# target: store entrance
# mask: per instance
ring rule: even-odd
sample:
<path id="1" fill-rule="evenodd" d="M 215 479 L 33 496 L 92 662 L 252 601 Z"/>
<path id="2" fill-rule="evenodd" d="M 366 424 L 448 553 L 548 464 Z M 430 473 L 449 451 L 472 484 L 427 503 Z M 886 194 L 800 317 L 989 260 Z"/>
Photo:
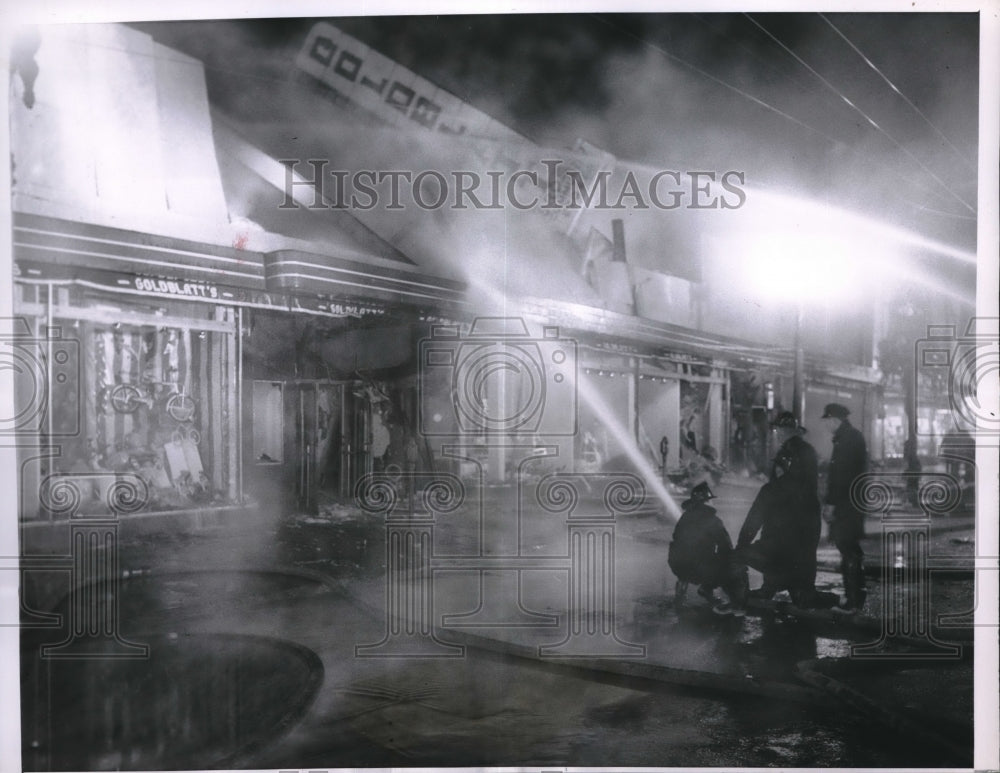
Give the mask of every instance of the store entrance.
<path id="1" fill-rule="evenodd" d="M 352 495 L 356 482 L 371 469 L 371 410 L 368 401 L 359 395 L 356 383 L 314 380 L 286 383 L 284 391 L 285 426 L 291 430 L 286 437 L 287 457 L 294 461 L 288 470 L 290 487 L 299 509 L 305 512 L 316 512 L 324 499 L 348 500 Z"/>

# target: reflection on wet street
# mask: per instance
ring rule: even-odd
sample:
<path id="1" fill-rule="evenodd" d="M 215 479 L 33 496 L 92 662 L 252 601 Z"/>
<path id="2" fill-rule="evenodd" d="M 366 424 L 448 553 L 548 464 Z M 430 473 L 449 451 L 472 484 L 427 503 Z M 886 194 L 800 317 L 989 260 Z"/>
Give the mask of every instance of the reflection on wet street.
<path id="1" fill-rule="evenodd" d="M 741 619 L 720 617 L 696 606 L 677 612 L 669 598 L 660 545 L 628 538 L 655 523 L 647 519 L 621 528 L 621 550 L 630 556 L 619 575 L 616 627 L 621 640 L 643 644 L 642 671 L 615 673 L 578 662 L 522 656 L 502 649 L 519 641 L 560 641 L 562 629 L 478 629 L 476 635 L 499 646 L 495 651 L 472 646 L 459 658 L 357 658 L 356 645 L 378 641 L 384 629 L 384 585 L 378 558 L 356 556 L 368 569 L 353 569 L 352 578 L 316 568 L 343 563 L 343 546 L 321 542 L 321 525 L 314 524 L 318 551 L 299 536 L 296 549 L 305 567 L 266 570 L 212 568 L 203 556 L 225 552 L 216 538 L 185 545 L 186 567 L 147 569 L 122 578 L 117 595 L 121 640 L 149 647 L 148 659 L 41 659 L 38 648 L 64 639 L 62 630 L 26 630 L 23 635 L 24 768 L 34 770 L 496 765 L 901 766 L 971 762 L 953 748 L 914 737 L 908 729 L 929 722 L 961 748 L 970 749 L 972 667 L 969 658 L 931 669 L 918 662 L 882 663 L 867 672 L 849 658 L 851 643 L 871 641 L 871 632 L 819 624 L 769 611 Z M 893 727 L 845 704 L 842 697 L 804 686 L 796 671 L 803 661 L 841 683 L 869 693 L 916 724 Z M 444 573 L 433 589 L 437 612 L 461 613 L 475 607 L 478 589 L 460 572 Z M 559 573 L 539 572 L 521 587 L 536 612 L 559 611 Z M 352 537 L 378 539 L 378 525 L 353 524 Z M 70 616 L 70 596 L 50 607 Z M 92 642 L 73 644 L 83 656 Z"/>
<path id="2" fill-rule="evenodd" d="M 263 637 L 216 634 L 173 634 L 144 637 L 150 651 L 147 658 L 113 658 L 77 649 L 78 659 L 26 660 L 22 683 L 25 699 L 36 711 L 24 715 L 24 768 L 57 770 L 76 769 L 104 770 L 239 766 L 302 717 L 323 680 L 323 666 L 312 651 L 291 643 Z"/>

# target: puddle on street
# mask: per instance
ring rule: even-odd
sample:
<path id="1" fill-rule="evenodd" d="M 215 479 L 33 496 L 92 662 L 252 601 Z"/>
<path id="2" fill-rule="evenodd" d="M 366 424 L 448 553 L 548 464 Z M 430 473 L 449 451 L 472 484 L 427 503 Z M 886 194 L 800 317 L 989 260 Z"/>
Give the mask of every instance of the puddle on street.
<path id="1" fill-rule="evenodd" d="M 841 639 L 830 639 L 821 637 L 817 637 L 816 642 L 816 653 L 818 658 L 843 658 L 850 657 L 851 653 L 851 642 Z"/>
<path id="2" fill-rule="evenodd" d="M 108 658 L 106 647 L 80 646 L 73 652 L 78 659 L 60 660 L 25 657 L 22 678 L 22 757 L 25 770 L 73 770 L 162 769 L 235 765 L 294 725 L 312 702 L 323 679 L 323 665 L 311 651 L 290 643 L 266 638 L 219 634 L 175 635 L 145 637 L 149 657 L 136 659 Z"/>
<path id="3" fill-rule="evenodd" d="M 582 672 L 569 672 L 559 666 L 488 653 L 470 652 L 464 660 L 450 663 L 412 663 L 374 683 L 364 679 L 341 688 L 351 712 L 341 714 L 337 726 L 338 742 L 324 752 L 314 749 L 310 765 L 355 766 L 362 758 L 372 765 L 388 765 L 403 758 L 409 766 L 583 765 L 594 766 L 761 766 L 808 767 L 918 766 L 926 762 L 911 740 L 894 737 L 883 728 L 843 711 L 834 699 L 829 708 L 779 700 L 711 694 L 691 689 Z M 266 759 L 268 767 L 295 765 L 294 749 Z M 445 673 L 452 684 L 448 694 L 433 690 Z"/>

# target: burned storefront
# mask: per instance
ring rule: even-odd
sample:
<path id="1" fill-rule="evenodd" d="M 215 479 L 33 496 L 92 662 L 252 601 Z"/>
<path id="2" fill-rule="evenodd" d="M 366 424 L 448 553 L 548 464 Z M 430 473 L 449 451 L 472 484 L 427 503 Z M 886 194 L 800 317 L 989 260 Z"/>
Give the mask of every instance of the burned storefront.
<path id="1" fill-rule="evenodd" d="M 21 480 L 22 516 L 28 521 L 53 515 L 42 484 L 51 476 L 82 476 L 105 481 L 81 493 L 81 509 L 104 506 L 104 488 L 120 474 L 135 475 L 145 483 L 137 510 L 152 512 L 234 507 L 240 503 L 239 436 L 239 294 L 264 283 L 261 262 L 235 249 L 24 212 L 14 215 L 15 307 L 19 327 L 10 343 L 34 359 L 18 373 L 18 401 L 38 419 L 30 429 L 39 444 L 34 451 L 22 446 Z"/>
<path id="2" fill-rule="evenodd" d="M 281 252 L 264 256 L 270 290 L 266 295 L 267 304 L 245 310 L 242 341 L 244 397 L 242 417 L 246 434 L 242 457 L 247 491 L 256 501 L 290 504 L 307 511 L 315 510 L 319 497 L 349 501 L 358 480 L 367 472 L 432 466 L 432 455 L 417 435 L 419 366 L 417 357 L 418 343 L 447 309 L 454 314 L 460 305 L 461 286 L 442 281 L 435 285 L 411 269 L 381 264 L 377 258 L 353 259 L 300 252 Z M 367 278 L 364 292 L 348 287 L 360 273 Z M 421 299 L 406 298 L 409 293 L 419 293 Z"/>
<path id="3" fill-rule="evenodd" d="M 200 64 L 122 26 L 87 27 L 48 27 L 35 37 L 31 55 L 35 80 L 16 79 L 10 100 L 13 173 L 12 188 L 15 329 L 6 345 L 28 357 L 19 369 L 15 393 L 18 406 L 33 417 L 19 445 L 21 516 L 28 523 L 108 507 L 107 489 L 122 480 L 131 486 L 127 511 L 141 513 L 234 508 L 241 500 L 239 448 L 239 294 L 263 288 L 263 266 L 258 256 L 240 249 L 217 174 Z M 89 124 L 99 111 L 102 130 L 81 142 L 78 127 Z M 73 497 L 64 500 L 56 495 L 59 481 L 73 481 Z M 109 67 L 122 77 L 108 80 Z"/>
<path id="4" fill-rule="evenodd" d="M 313 511 L 324 497 L 346 501 L 367 472 L 419 469 L 480 476 L 489 483 L 509 483 L 519 474 L 517 455 L 498 449 L 490 434 L 508 434 L 525 453 L 547 447 L 545 470 L 637 470 L 653 476 L 684 478 L 691 469 L 717 475 L 729 465 L 761 470 L 767 451 L 748 435 L 765 433 L 776 408 L 790 404 L 791 359 L 785 327 L 753 318 L 719 320 L 727 299 L 713 298 L 702 275 L 703 234 L 719 221 L 590 207 L 547 206 L 568 180 L 606 180 L 612 191 L 658 173 L 620 161 L 581 140 L 566 152 L 543 148 L 323 23 L 318 23 L 303 43 L 288 94 L 309 96 L 315 121 L 296 114 L 257 122 L 211 103 L 202 64 L 127 26 L 47 30 L 36 55 L 41 72 L 31 104 L 15 89 L 12 106 L 17 307 L 34 341 L 53 333 L 72 343 L 74 377 L 49 385 L 52 408 L 38 434 L 59 441 L 58 456 L 26 465 L 39 482 L 51 471 L 139 475 L 149 488 L 146 513 L 235 508 L 254 501 Z M 429 181 L 447 168 L 517 181 L 514 200 L 545 202 L 534 209 L 431 205 L 419 186 L 370 206 L 334 206 L 315 173 L 421 169 Z M 435 121 L 427 104 L 386 104 L 355 83 L 379 74 L 399 85 L 402 72 L 409 84 L 390 93 L 435 94 Z M 71 55 L 93 49 L 132 74 L 119 83 L 94 76 L 79 83 Z M 71 130 L 90 110 L 72 95 L 78 86 L 106 108 L 101 139 L 77 148 Z M 512 377 L 492 383 L 471 380 L 474 351 L 501 356 Z M 779 386 L 744 397 L 738 374 L 751 371 Z M 34 494 L 25 498 L 24 519 L 44 515 Z M 125 111 L 117 91 L 131 88 L 134 111 Z M 871 416 L 862 372 L 858 397 Z M 826 377 L 814 368 L 808 375 L 818 386 Z"/>
<path id="5" fill-rule="evenodd" d="M 255 500 L 275 497 L 312 508 L 317 489 L 347 497 L 355 480 L 376 465 L 398 464 L 408 451 L 399 428 L 413 424 L 415 371 L 411 344 L 420 321 L 441 313 L 458 294 L 456 283 L 428 281 L 388 246 L 379 254 L 339 246 L 352 238 L 322 223 L 314 241 L 274 235 L 243 215 L 262 175 L 246 168 L 245 145 L 212 122 L 202 64 L 125 25 L 45 28 L 31 53 L 39 75 L 30 85 L 18 79 L 11 94 L 16 324 L 4 344 L 20 364 L 16 386 L 19 414 L 21 518 L 42 524 L 67 512 L 48 494 L 54 480 L 82 481 L 76 510 L 105 509 L 107 487 L 122 479 L 137 487 L 132 513 L 237 512 Z M 97 105 L 102 111 L 102 131 L 81 144 L 73 131 Z M 325 254 L 301 251 L 319 239 L 326 243 Z M 305 236 L 316 221 L 312 217 L 293 231 Z M 100 76 L 111 65 L 123 74 L 118 80 Z"/>
<path id="6" fill-rule="evenodd" d="M 314 510 L 318 494 L 349 500 L 356 480 L 371 470 L 433 465 L 426 445 L 414 450 L 418 408 L 418 342 L 458 299 L 460 287 L 442 283 L 433 290 L 422 276 L 398 270 L 372 274 L 371 264 L 301 252 L 254 253 L 70 222 L 19 216 L 15 229 L 17 314 L 22 326 L 12 343 L 40 366 L 23 369 L 17 388 L 30 413 L 38 416 L 36 431 L 42 452 L 23 449 L 23 518 L 30 520 L 49 518 L 39 485 L 48 477 L 89 473 L 110 480 L 121 474 L 137 475 L 144 483 L 142 513 L 234 509 L 258 501 Z M 337 272 L 356 274 L 360 268 L 370 274 L 370 285 L 361 296 L 338 287 Z M 401 299 L 400 288 L 419 283 L 427 297 L 418 304 Z M 223 264 L 232 284 L 224 285 L 197 278 L 200 271 L 217 277 Z M 290 264 L 309 277 L 310 293 L 297 289 L 302 280 L 288 278 Z M 102 507 L 104 491 L 86 491 L 83 506 Z M 147 274 L 153 255 L 162 275 Z"/>

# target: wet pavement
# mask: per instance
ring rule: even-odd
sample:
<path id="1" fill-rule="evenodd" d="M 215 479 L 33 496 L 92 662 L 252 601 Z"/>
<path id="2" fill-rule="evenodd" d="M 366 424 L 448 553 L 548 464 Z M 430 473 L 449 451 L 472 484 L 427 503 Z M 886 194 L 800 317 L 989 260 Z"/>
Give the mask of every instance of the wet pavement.
<path id="1" fill-rule="evenodd" d="M 313 702 L 324 677 L 319 658 L 309 649 L 285 640 L 220 632 L 155 634 L 147 631 L 135 640 L 149 648 L 146 658 L 111 658 L 106 651 L 81 660 L 52 660 L 28 665 L 23 683 L 36 710 L 25 717 L 24 769 L 80 770 L 123 770 L 189 768 L 197 760 L 199 765 L 233 767 L 248 763 L 300 720 Z"/>
<path id="2" fill-rule="evenodd" d="M 567 640 L 568 573 L 562 568 L 485 572 L 463 568 L 432 572 L 433 637 L 445 647 L 465 646 L 461 657 L 359 657 L 357 647 L 383 642 L 388 632 L 385 523 L 348 507 L 327 506 L 320 516 L 251 517 L 228 526 L 184 533 L 132 535 L 120 545 L 119 639 L 150 648 L 147 660 L 42 660 L 38 647 L 59 642 L 66 631 L 26 630 L 23 635 L 24 769 L 316 768 L 371 766 L 511 765 L 877 767 L 970 766 L 973 686 L 971 644 L 962 640 L 959 657 L 929 661 L 908 641 L 880 642 L 877 616 L 884 593 L 876 570 L 864 616 L 874 625 L 797 617 L 787 608 L 758 609 L 745 619 L 719 618 L 696 604 L 678 612 L 671 603 L 674 581 L 665 563 L 671 524 L 655 514 L 618 517 L 611 637 L 626 647 L 617 657 L 574 657 L 538 650 Z M 434 554 L 521 558 L 566 555 L 567 539 L 564 519 L 527 518 L 513 545 L 504 526 L 513 516 L 498 493 L 481 526 L 459 510 L 436 522 Z M 974 603 L 971 578 L 957 577 L 931 583 L 932 614 L 967 612 Z M 933 549 L 971 557 L 972 520 L 947 519 L 942 530 L 932 533 Z M 720 486 L 719 513 L 734 535 L 754 493 L 749 486 Z M 71 614 L 65 584 L 36 578 L 31 605 Z M 508 600 L 503 625 L 485 625 L 483 594 Z M 860 643 L 887 657 L 859 661 L 850 648 Z M 839 591 L 837 572 L 823 570 L 820 586 Z"/>

